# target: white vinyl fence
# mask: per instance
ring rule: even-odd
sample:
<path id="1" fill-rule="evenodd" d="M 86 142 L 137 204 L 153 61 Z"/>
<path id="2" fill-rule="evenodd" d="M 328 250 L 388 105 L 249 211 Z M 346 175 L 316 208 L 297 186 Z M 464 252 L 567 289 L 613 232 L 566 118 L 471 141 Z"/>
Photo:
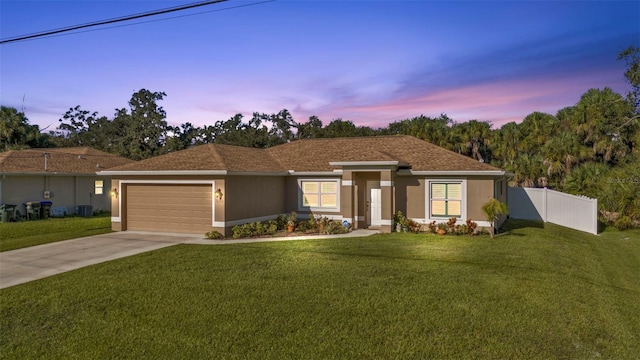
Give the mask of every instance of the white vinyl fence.
<path id="1" fill-rule="evenodd" d="M 508 187 L 508 197 L 509 217 L 514 219 L 539 220 L 552 223 L 597 235 L 597 221 L 598 217 L 597 200 L 583 196 L 576 196 L 548 189 Z"/>

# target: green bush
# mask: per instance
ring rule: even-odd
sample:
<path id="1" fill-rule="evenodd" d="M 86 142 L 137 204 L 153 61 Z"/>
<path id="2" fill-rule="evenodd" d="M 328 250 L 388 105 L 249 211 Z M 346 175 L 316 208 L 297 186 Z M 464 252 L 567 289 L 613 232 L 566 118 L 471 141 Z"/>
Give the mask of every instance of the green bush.
<path id="1" fill-rule="evenodd" d="M 287 226 L 288 219 L 288 215 L 281 214 L 275 219 L 276 227 L 277 225 L 277 230 L 285 230 Z"/>
<path id="2" fill-rule="evenodd" d="M 349 229 L 346 227 L 339 221 L 330 220 L 324 227 L 323 229 L 323 233 L 326 234 L 341 234 L 348 233 Z"/>
<path id="3" fill-rule="evenodd" d="M 217 231 L 212 231 L 205 233 L 205 237 L 208 239 L 223 239 L 224 237 L 224 235 Z"/>
<path id="4" fill-rule="evenodd" d="M 257 236 L 262 236 L 271 235 L 275 234 L 278 230 L 278 220 L 272 220 L 265 222 L 256 222 L 239 225 L 232 227 L 233 238 L 243 238 Z"/>
<path id="5" fill-rule="evenodd" d="M 624 215 L 625 216 L 622 216 L 616 221 L 614 226 L 619 230 L 627 230 L 633 228 L 633 223 L 632 219 L 628 216 Z"/>

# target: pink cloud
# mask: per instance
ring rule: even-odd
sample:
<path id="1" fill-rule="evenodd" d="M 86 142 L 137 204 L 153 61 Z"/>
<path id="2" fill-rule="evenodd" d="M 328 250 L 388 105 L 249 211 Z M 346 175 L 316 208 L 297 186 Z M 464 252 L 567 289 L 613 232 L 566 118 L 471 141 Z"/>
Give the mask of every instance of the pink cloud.
<path id="1" fill-rule="evenodd" d="M 608 86 L 622 93 L 626 91 L 624 83 L 618 74 L 608 72 L 592 73 L 589 77 L 579 76 L 544 78 L 529 80 L 512 80 L 466 86 L 427 93 L 416 93 L 411 95 L 370 104 L 354 104 L 346 102 L 339 102 L 319 109 L 314 113 L 326 122 L 338 117 L 352 121 L 357 125 L 364 125 L 374 127 L 384 127 L 390 122 L 421 115 L 437 117 L 443 112 L 456 121 L 460 122 L 472 119 L 492 122 L 496 128 L 507 122 L 514 121 L 518 122 L 534 111 L 539 111 L 554 114 L 562 108 L 573 105 L 579 101 L 581 95 L 592 87 L 602 88 Z"/>

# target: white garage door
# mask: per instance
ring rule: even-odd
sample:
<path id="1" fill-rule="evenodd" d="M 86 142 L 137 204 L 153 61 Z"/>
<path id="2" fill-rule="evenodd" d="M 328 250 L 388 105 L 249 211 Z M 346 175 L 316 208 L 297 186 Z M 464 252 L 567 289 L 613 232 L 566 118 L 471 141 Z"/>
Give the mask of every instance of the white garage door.
<path id="1" fill-rule="evenodd" d="M 126 189 L 126 230 L 175 232 L 204 233 L 211 230 L 212 224 L 212 187 L 208 184 L 198 185 L 188 184 L 127 184 Z"/>

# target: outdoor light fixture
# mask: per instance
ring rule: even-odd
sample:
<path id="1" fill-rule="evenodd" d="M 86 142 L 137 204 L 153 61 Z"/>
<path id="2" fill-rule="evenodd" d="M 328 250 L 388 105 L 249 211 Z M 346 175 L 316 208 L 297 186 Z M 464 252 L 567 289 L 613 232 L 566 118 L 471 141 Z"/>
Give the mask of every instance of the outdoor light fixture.
<path id="1" fill-rule="evenodd" d="M 113 198 L 118 198 L 118 190 L 115 188 L 113 188 L 113 189 L 110 193 Z"/>
<path id="2" fill-rule="evenodd" d="M 214 195 L 217 200 L 221 200 L 223 196 L 223 194 L 220 188 L 215 191 Z"/>

